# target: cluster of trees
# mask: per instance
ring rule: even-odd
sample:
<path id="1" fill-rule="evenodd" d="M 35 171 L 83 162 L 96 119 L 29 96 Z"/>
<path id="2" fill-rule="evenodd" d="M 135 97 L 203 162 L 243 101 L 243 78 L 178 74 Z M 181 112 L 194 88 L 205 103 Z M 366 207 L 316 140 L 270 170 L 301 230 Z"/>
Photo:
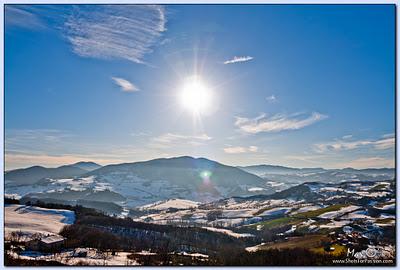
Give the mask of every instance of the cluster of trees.
<path id="1" fill-rule="evenodd" d="M 213 254 L 225 246 L 234 246 L 241 249 L 250 244 L 255 244 L 255 239 L 237 239 L 224 234 L 214 232 L 197 227 L 180 227 L 172 225 L 164 225 L 136 222 L 129 218 L 119 218 L 98 214 L 93 215 L 89 212 L 86 213 L 78 212 L 75 224 L 64 227 L 60 234 L 67 238 L 67 246 L 72 247 L 83 246 L 97 248 L 101 250 L 108 249 L 117 249 L 138 251 L 145 250 L 151 250 L 159 253 L 165 249 L 169 252 L 178 251 L 184 251 L 203 252 Z"/>
<path id="2" fill-rule="evenodd" d="M 19 204 L 20 202 L 20 200 L 16 198 L 12 197 L 5 197 L 4 199 L 4 203 L 5 205 L 10 204 Z"/>

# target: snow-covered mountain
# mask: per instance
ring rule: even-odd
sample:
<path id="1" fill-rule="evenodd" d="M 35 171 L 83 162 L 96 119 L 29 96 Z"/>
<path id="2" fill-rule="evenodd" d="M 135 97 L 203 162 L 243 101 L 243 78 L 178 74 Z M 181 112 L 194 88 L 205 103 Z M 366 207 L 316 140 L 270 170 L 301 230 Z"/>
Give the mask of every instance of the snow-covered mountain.
<path id="1" fill-rule="evenodd" d="M 390 180 L 394 180 L 394 169 L 372 169 L 358 170 L 349 168 L 334 170 L 328 170 L 321 168 L 305 168 L 301 169 L 278 166 L 264 165 L 239 168 L 225 165 L 208 159 L 185 156 L 181 157 L 156 159 L 148 161 L 102 166 L 89 162 L 81 162 L 56 168 L 34 167 L 6 172 L 5 179 L 6 194 L 15 194 L 29 200 L 35 198 L 46 201 L 60 203 L 79 203 L 100 209 L 108 209 L 108 212 L 119 213 L 124 210 L 151 204 L 162 201 L 168 201 L 177 199 L 203 203 L 207 203 L 228 198 L 258 196 L 263 201 L 269 195 L 268 199 L 289 199 L 312 201 L 320 198 L 318 193 L 310 191 L 309 185 L 300 185 L 309 182 L 323 183 L 323 185 L 338 184 L 344 181 L 363 181 L 374 182 Z"/>
<path id="2" fill-rule="evenodd" d="M 93 162 L 79 162 L 69 165 L 65 165 L 55 168 L 48 168 L 40 166 L 34 166 L 27 168 L 18 169 L 5 172 L 5 180 L 12 183 L 16 185 L 20 185 L 35 184 L 44 179 L 49 178 L 59 179 L 60 178 L 65 178 L 78 177 L 84 174 L 93 170 L 101 167 L 100 165 Z"/>
<path id="3" fill-rule="evenodd" d="M 254 193 L 248 189 L 255 188 L 265 188 L 265 181 L 259 177 L 236 168 L 203 158 L 194 158 L 185 156 L 175 158 L 157 159 L 148 161 L 105 166 L 88 174 L 93 177 L 98 182 L 112 187 L 112 189 L 126 197 L 128 202 L 136 204 L 140 202 L 150 203 L 161 200 L 166 200 L 172 198 L 188 199 L 190 200 L 204 202 L 232 196 L 246 196 Z"/>
<path id="4" fill-rule="evenodd" d="M 47 168 L 40 166 L 35 166 L 27 168 L 9 171 L 5 173 L 5 180 L 14 184 L 23 185 L 35 184 L 36 183 L 43 179 L 50 178 L 59 178 L 74 177 L 82 175 L 88 172 L 80 168 L 71 166 L 70 165 L 66 165 L 56 168 Z"/>
<path id="5" fill-rule="evenodd" d="M 113 202 L 126 206 L 138 206 L 175 198 L 203 202 L 207 202 L 233 196 L 243 196 L 272 193 L 273 191 L 268 189 L 264 179 L 235 167 L 229 166 L 203 158 L 194 158 L 185 156 L 183 157 L 158 159 L 142 162 L 128 163 L 105 166 L 89 172 L 81 173 L 77 177 L 66 176 L 40 175 L 40 181 L 30 182 L 29 186 L 7 182 L 6 187 L 6 193 L 15 194 L 22 196 L 27 195 L 44 199 L 48 198 L 62 200 L 83 200 Z M 28 172 L 24 179 L 30 179 Z"/>

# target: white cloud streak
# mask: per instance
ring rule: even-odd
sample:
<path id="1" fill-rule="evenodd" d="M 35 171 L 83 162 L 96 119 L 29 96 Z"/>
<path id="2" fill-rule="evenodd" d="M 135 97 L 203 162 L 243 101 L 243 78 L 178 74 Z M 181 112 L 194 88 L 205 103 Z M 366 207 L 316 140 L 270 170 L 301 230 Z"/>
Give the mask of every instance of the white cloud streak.
<path id="1" fill-rule="evenodd" d="M 134 84 L 127 80 L 122 78 L 115 77 L 111 77 L 112 79 L 115 83 L 117 85 L 121 88 L 122 91 L 129 92 L 135 92 L 140 90 L 134 85 Z"/>
<path id="2" fill-rule="evenodd" d="M 225 153 L 230 154 L 236 154 L 249 153 L 253 153 L 258 152 L 258 148 L 257 146 L 253 146 L 245 147 L 237 146 L 235 147 L 227 147 L 223 149 Z"/>
<path id="3" fill-rule="evenodd" d="M 152 51 L 151 47 L 155 44 L 158 39 L 165 30 L 166 19 L 164 8 L 156 5 L 104 5 L 92 6 L 76 6 L 72 13 L 67 19 L 64 28 L 66 38 L 71 43 L 73 51 L 77 54 L 84 57 L 91 57 L 105 59 L 126 59 L 136 63 L 143 63 L 143 59 L 144 55 Z"/>
<path id="4" fill-rule="evenodd" d="M 6 5 L 5 8 L 5 22 L 6 26 L 16 26 L 31 29 L 42 29 L 46 28 L 45 24 L 40 20 L 40 18 L 30 11 L 29 6 L 30 5 Z"/>
<path id="5" fill-rule="evenodd" d="M 167 133 L 156 137 L 152 138 L 150 142 L 149 147 L 154 148 L 169 148 L 173 147 L 177 145 L 190 144 L 188 145 L 196 146 L 204 144 L 205 140 L 206 141 L 213 139 L 206 134 L 194 135 L 186 135 L 171 133 Z"/>
<path id="6" fill-rule="evenodd" d="M 394 148 L 395 142 L 395 137 L 382 137 L 381 139 L 373 140 L 355 140 L 351 141 L 345 140 L 336 140 L 332 142 L 322 143 L 315 144 L 314 147 L 315 151 L 321 153 L 332 151 L 339 151 L 359 149 L 365 147 L 372 147 L 378 150 L 384 150 Z"/>
<path id="7" fill-rule="evenodd" d="M 252 119 L 241 117 L 236 117 L 235 126 L 239 127 L 240 130 L 250 134 L 254 134 L 262 132 L 278 132 L 288 130 L 297 130 L 313 124 L 317 122 L 327 118 L 327 116 L 314 111 L 312 114 L 306 117 L 298 117 L 304 114 L 299 113 L 293 114 L 288 116 L 284 114 L 278 114 L 271 117 L 267 117 L 265 113 L 257 117 Z"/>
<path id="8" fill-rule="evenodd" d="M 223 63 L 226 64 L 231 64 L 243 62 L 246 62 L 254 59 L 253 57 L 249 56 L 234 56 L 233 59 L 227 60 Z"/>

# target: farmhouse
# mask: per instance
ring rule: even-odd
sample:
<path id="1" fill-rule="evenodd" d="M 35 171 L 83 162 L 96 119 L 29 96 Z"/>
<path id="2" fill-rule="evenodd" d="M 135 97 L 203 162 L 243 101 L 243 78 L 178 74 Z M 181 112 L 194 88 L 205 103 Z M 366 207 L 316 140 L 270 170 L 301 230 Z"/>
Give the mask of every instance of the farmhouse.
<path id="1" fill-rule="evenodd" d="M 48 236 L 38 239 L 34 239 L 27 242 L 26 247 L 31 250 L 40 251 L 51 251 L 56 250 L 62 247 L 64 243 L 65 240 L 66 239 L 59 235 L 50 235 L 52 236 Z"/>

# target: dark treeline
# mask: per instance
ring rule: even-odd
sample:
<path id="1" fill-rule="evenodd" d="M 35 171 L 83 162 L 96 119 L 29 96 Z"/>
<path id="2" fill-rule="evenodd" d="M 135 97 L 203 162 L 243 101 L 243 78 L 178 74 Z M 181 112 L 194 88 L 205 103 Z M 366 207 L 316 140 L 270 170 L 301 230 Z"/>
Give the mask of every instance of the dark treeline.
<path id="1" fill-rule="evenodd" d="M 12 197 L 11 198 L 9 197 L 5 197 L 4 199 L 4 203 L 5 205 L 10 204 L 20 204 L 20 200 Z"/>
<path id="2" fill-rule="evenodd" d="M 229 236 L 225 234 L 212 232 L 198 227 L 180 227 L 172 225 L 162 225 L 136 222 L 129 218 L 118 218 L 86 212 L 78 214 L 75 224 L 64 227 L 60 234 L 67 238 L 69 247 L 87 246 L 101 249 L 134 250 L 132 251 L 150 250 L 156 252 L 168 251 L 169 252 L 177 251 L 198 252 L 209 254 L 214 254 L 225 247 L 234 246 L 241 249 L 250 244 L 255 244 L 253 239 L 240 239 Z"/>
<path id="3" fill-rule="evenodd" d="M 28 205 L 54 209 L 67 209 L 75 212 L 75 224 L 65 226 L 59 234 L 67 238 L 66 243 L 66 248 L 85 247 L 92 247 L 103 251 L 110 250 L 118 250 L 133 251 L 150 250 L 154 252 L 172 252 L 176 251 L 195 252 L 199 252 L 212 255 L 218 253 L 221 249 L 228 248 L 233 246 L 238 249 L 243 249 L 247 246 L 256 244 L 256 239 L 250 238 L 235 238 L 225 234 L 213 232 L 205 229 L 193 226 L 182 226 L 154 224 L 134 221 L 130 218 L 121 218 L 109 216 L 94 209 L 83 207 L 79 205 L 69 206 L 61 204 L 50 203 L 46 203 L 39 201 L 27 202 Z"/>

